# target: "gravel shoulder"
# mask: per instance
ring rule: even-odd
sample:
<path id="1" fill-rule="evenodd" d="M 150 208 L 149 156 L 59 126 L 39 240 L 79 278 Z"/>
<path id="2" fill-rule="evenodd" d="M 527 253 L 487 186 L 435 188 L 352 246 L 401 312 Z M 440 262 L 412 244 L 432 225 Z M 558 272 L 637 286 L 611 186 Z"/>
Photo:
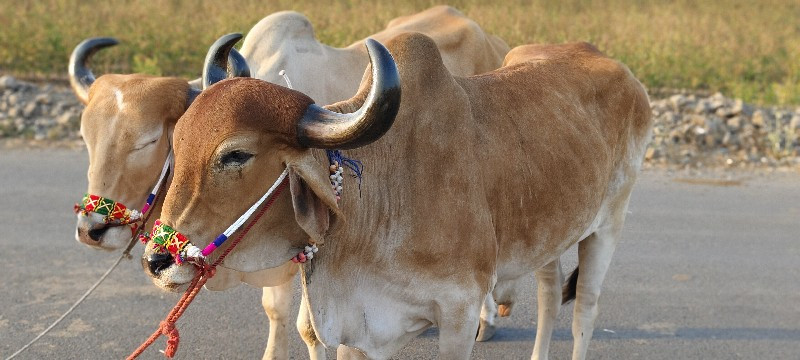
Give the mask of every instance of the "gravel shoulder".
<path id="1" fill-rule="evenodd" d="M 678 94 L 659 99 L 650 99 L 654 121 L 653 138 L 645 157 L 646 164 L 656 167 L 685 168 L 769 169 L 779 167 L 800 168 L 800 108 L 758 106 L 727 97 L 719 93 L 709 96 Z M 70 88 L 62 84 L 52 83 L 37 84 L 18 80 L 10 76 L 0 74 L 0 148 L 81 147 L 80 118 L 84 107 L 73 94 Z"/>

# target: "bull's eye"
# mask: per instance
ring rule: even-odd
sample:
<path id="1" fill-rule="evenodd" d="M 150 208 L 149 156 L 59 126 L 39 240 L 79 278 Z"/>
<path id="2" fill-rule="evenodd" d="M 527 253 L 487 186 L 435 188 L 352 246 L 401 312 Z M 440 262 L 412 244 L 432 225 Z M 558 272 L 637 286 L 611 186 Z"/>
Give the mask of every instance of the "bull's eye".
<path id="1" fill-rule="evenodd" d="M 156 143 L 159 139 L 160 138 L 156 138 L 152 140 L 142 144 L 138 145 L 134 147 L 134 150 L 141 150 L 147 147 Z"/>
<path id="2" fill-rule="evenodd" d="M 224 167 L 231 166 L 240 166 L 244 165 L 247 161 L 253 157 L 253 154 L 238 150 L 234 150 L 222 156 L 220 160 L 220 164 Z"/>

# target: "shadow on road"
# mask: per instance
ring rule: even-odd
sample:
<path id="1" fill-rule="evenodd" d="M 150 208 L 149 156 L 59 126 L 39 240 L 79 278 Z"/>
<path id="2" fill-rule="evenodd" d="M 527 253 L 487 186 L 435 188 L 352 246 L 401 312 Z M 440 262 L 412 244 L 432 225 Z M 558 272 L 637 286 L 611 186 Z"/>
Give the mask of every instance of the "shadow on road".
<path id="1" fill-rule="evenodd" d="M 660 339 L 667 339 L 672 338 L 690 340 L 759 340 L 800 341 L 800 330 L 791 329 L 759 328 L 678 328 L 673 330 L 658 331 L 637 329 L 615 329 L 610 331 L 605 329 L 596 329 L 593 336 L 592 341 L 613 340 Z M 495 336 L 490 340 L 493 342 L 534 341 L 536 332 L 535 328 L 523 328 L 504 327 L 498 328 Z M 553 341 L 572 341 L 572 335 L 568 329 L 554 330 Z M 419 337 L 438 337 L 438 329 L 434 328 L 423 333 Z"/>

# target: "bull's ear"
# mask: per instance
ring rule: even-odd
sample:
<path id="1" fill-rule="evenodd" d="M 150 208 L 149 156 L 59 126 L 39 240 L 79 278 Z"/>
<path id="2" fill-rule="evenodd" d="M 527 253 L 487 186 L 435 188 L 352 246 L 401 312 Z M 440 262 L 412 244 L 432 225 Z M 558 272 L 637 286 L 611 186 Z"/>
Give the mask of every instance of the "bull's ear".
<path id="1" fill-rule="evenodd" d="M 300 163 L 289 165 L 289 184 L 296 221 L 315 243 L 322 244 L 329 229 L 340 215 L 339 209 L 328 179 L 327 173 L 317 164 Z"/>

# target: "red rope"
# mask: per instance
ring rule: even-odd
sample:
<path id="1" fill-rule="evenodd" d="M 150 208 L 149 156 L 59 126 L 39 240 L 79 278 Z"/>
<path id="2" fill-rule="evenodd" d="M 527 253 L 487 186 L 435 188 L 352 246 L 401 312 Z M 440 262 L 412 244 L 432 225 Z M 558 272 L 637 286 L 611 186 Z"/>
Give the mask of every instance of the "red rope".
<path id="1" fill-rule="evenodd" d="M 201 269 L 193 279 L 188 288 L 184 293 L 178 302 L 159 325 L 155 332 L 132 353 L 128 356 L 128 360 L 135 359 L 140 355 L 162 335 L 167 336 L 167 346 L 164 352 L 165 356 L 169 358 L 173 358 L 178 348 L 179 340 L 179 333 L 175 324 L 185 311 L 200 291 L 207 280 L 214 276 L 216 268 L 235 247 L 249 231 L 255 223 L 259 220 L 272 204 L 285 187 L 287 182 L 284 180 L 276 189 L 273 195 L 230 245 L 211 265 L 197 265 Z"/>

